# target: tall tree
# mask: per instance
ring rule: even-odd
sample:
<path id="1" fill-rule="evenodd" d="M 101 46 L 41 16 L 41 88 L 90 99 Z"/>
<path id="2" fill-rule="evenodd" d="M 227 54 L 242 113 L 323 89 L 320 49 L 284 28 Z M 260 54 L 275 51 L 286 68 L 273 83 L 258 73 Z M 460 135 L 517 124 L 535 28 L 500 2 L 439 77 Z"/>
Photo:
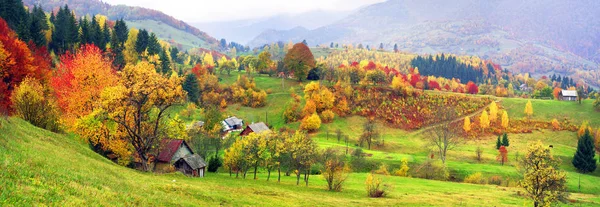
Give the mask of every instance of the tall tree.
<path id="1" fill-rule="evenodd" d="M 29 32 L 31 36 L 31 40 L 38 46 L 47 46 L 46 32 L 49 28 L 47 21 L 46 15 L 40 6 L 34 6 L 34 7 L 30 15 L 30 21 Z"/>
<path id="2" fill-rule="evenodd" d="M 431 144 L 440 157 L 441 161 L 445 164 L 447 152 L 452 149 L 460 143 L 460 139 L 456 132 L 455 127 L 449 122 L 444 122 L 430 129 L 425 132 Z M 441 108 L 437 113 L 436 117 L 441 120 L 453 120 L 456 116 L 452 109 L 448 108 Z"/>
<path id="3" fill-rule="evenodd" d="M 170 61 L 165 48 L 162 48 L 159 58 L 160 62 L 160 70 L 162 74 L 168 74 L 171 70 L 171 61 Z"/>
<path id="4" fill-rule="evenodd" d="M 183 88 L 187 93 L 188 100 L 197 104 L 199 103 L 199 93 L 200 95 L 199 87 L 199 83 L 197 78 L 195 74 L 193 73 L 189 73 L 191 74 L 186 75 L 186 77 L 183 84 Z"/>
<path id="5" fill-rule="evenodd" d="M 284 59 L 284 63 L 285 67 L 292 71 L 299 81 L 301 81 L 306 78 L 307 74 L 309 70 L 315 67 L 315 60 L 313 55 L 309 48 L 305 44 L 300 43 L 296 44 L 289 50 Z"/>
<path id="6" fill-rule="evenodd" d="M 542 206 L 550 206 L 558 201 L 565 202 L 567 197 L 566 188 L 566 173 L 559 168 L 561 162 L 560 159 L 555 158 L 552 156 L 550 148 L 545 146 L 539 141 L 530 145 L 526 154 L 522 159 L 519 166 L 523 173 L 523 180 L 520 181 L 519 185 L 524 188 L 527 194 L 533 201 L 535 207 Z"/>
<path id="7" fill-rule="evenodd" d="M 363 142 L 366 142 L 369 150 L 371 149 L 371 144 L 378 139 L 380 135 L 378 130 L 376 128 L 376 124 L 374 120 L 370 118 L 369 117 L 368 121 L 363 124 L 363 133 L 361 134 L 359 142 L 361 147 L 363 146 Z"/>
<path id="8" fill-rule="evenodd" d="M 139 30 L 135 44 L 135 50 L 138 54 L 142 54 L 145 52 L 149 45 L 148 40 L 149 42 L 149 37 L 150 37 L 147 31 L 143 29 L 141 30 Z"/>
<path id="9" fill-rule="evenodd" d="M 590 131 L 586 129 L 584 134 L 580 137 L 578 141 L 577 150 L 573 158 L 572 163 L 579 173 L 585 174 L 590 173 L 596 170 L 597 166 L 595 156 L 595 145 Z M 579 181 L 579 188 L 581 188 L 581 184 Z"/>
<path id="10" fill-rule="evenodd" d="M 64 8 L 60 8 L 57 13 L 55 17 L 53 22 L 54 28 L 52 31 L 52 40 L 50 46 L 53 51 L 58 54 L 62 54 L 68 51 L 73 51 L 77 42 L 79 41 L 79 31 L 75 17 L 71 10 L 65 4 Z"/>
<path id="11" fill-rule="evenodd" d="M 528 100 L 528 102 L 526 104 L 524 111 L 525 115 L 529 118 L 533 115 L 533 109 L 532 104 L 530 100 Z"/>
<path id="12" fill-rule="evenodd" d="M 147 41 L 147 47 L 148 55 L 153 55 L 158 54 L 160 53 L 162 49 L 157 37 L 154 33 L 151 33 Z"/>
<path id="13" fill-rule="evenodd" d="M 18 36 L 22 40 L 26 42 L 30 39 L 29 26 L 29 17 L 28 13 L 23 4 L 22 0 L 2 0 L 0 3 L 0 17 L 4 19 L 8 25 Z"/>
<path id="14" fill-rule="evenodd" d="M 105 89 L 102 94 L 102 104 L 101 109 L 107 118 L 117 123 L 119 130 L 126 132 L 126 139 L 133 148 L 142 166 L 143 170 L 149 170 L 149 152 L 159 144 L 163 133 L 166 129 L 163 119 L 167 116 L 166 111 L 173 106 L 183 102 L 185 98 L 185 94 L 181 87 L 180 78 L 173 76 L 169 78 L 159 75 L 152 65 L 146 62 L 142 62 L 136 65 L 127 65 L 120 74 L 121 78 L 119 85 Z"/>

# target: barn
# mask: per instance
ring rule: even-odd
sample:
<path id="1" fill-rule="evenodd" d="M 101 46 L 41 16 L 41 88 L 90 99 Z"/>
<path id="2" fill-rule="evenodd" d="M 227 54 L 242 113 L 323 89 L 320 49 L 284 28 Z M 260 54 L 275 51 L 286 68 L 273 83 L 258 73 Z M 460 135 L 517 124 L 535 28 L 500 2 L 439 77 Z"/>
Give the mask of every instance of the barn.
<path id="1" fill-rule="evenodd" d="M 240 134 L 240 136 L 246 136 L 251 133 L 260 133 L 264 132 L 271 131 L 267 125 L 263 122 L 258 122 L 260 123 L 254 123 L 247 126 L 246 127 Z"/>
<path id="2" fill-rule="evenodd" d="M 172 172 L 174 168 L 174 170 L 180 171 L 189 176 L 194 176 L 203 177 L 205 172 L 206 164 L 202 157 L 194 153 L 188 144 L 184 140 L 172 139 L 163 139 L 159 148 L 160 150 L 156 159 L 155 168 L 157 172 Z"/>
<path id="3" fill-rule="evenodd" d="M 559 99 L 565 101 L 577 101 L 578 96 L 577 91 L 573 90 L 561 90 L 559 94 Z"/>

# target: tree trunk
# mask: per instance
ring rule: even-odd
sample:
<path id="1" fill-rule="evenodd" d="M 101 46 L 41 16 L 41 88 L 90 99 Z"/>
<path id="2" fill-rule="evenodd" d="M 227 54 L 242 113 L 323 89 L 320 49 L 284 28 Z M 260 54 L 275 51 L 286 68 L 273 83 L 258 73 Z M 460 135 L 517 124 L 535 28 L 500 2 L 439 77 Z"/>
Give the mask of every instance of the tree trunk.
<path id="1" fill-rule="evenodd" d="M 268 174 L 267 181 L 271 180 L 270 179 L 271 170 L 272 169 L 268 168 Z"/>
<path id="2" fill-rule="evenodd" d="M 297 185 L 299 185 L 300 174 L 301 174 L 298 168 L 297 177 Z"/>
<path id="3" fill-rule="evenodd" d="M 254 167 L 254 180 L 258 179 L 257 178 L 257 169 L 258 165 L 257 163 Z"/>
<path id="4" fill-rule="evenodd" d="M 236 178 L 240 177 L 239 176 L 239 170 L 236 170 Z"/>
<path id="5" fill-rule="evenodd" d="M 279 166 L 278 168 L 278 183 L 280 182 L 281 174 L 281 170 Z"/>
<path id="6" fill-rule="evenodd" d="M 310 167 L 308 171 L 307 169 L 306 175 L 305 173 L 306 177 L 305 181 L 306 183 L 307 188 L 308 186 L 308 182 L 310 175 Z"/>

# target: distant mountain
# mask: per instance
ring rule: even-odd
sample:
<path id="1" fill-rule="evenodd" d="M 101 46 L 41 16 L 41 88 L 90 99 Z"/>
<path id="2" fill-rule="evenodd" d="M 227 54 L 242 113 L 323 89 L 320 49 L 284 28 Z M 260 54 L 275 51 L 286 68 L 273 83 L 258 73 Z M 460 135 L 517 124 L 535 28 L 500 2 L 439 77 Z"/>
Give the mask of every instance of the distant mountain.
<path id="1" fill-rule="evenodd" d="M 559 0 L 499 0 L 491 1 L 469 0 L 430 0 L 426 1 L 416 0 L 390 0 L 365 7 L 335 23 L 308 31 L 295 29 L 291 30 L 267 31 L 262 33 L 248 44 L 252 47 L 278 41 L 290 41 L 298 42 L 305 39 L 311 46 L 333 42 L 344 44 L 351 43 L 356 44 L 360 43 L 377 48 L 382 42 L 387 50 L 392 49 L 394 44 L 398 44 L 399 49 L 419 53 L 437 53 L 441 52 L 481 56 L 502 64 L 503 67 L 519 72 L 529 72 L 540 75 L 547 75 L 554 72 L 571 75 L 575 74 L 593 85 L 599 86 L 600 40 L 600 7 L 600 1 L 594 0 L 565 1 Z"/>
<path id="2" fill-rule="evenodd" d="M 278 15 L 262 18 L 243 20 L 203 23 L 205 22 L 190 23 L 193 25 L 213 35 L 224 38 L 229 42 L 232 41 L 243 44 L 247 44 L 251 40 L 262 32 L 276 30 L 289 30 L 298 27 L 303 27 L 309 29 L 314 29 L 319 27 L 328 25 L 342 19 L 351 13 L 353 11 L 330 11 L 317 10 L 294 15 Z"/>
<path id="3" fill-rule="evenodd" d="M 180 44 L 182 48 L 187 49 L 194 47 L 198 47 L 209 48 L 217 44 L 217 40 L 206 33 L 180 20 L 156 10 L 139 7 L 135 7 L 122 5 L 111 5 L 98 0 L 22 0 L 26 6 L 41 5 L 45 11 L 54 11 L 66 4 L 71 9 L 75 11 L 77 16 L 86 15 L 94 15 L 99 14 L 108 16 L 109 19 L 114 20 L 123 18 L 127 22 L 129 27 L 134 27 L 138 29 L 146 29 L 155 33 L 159 38 Z"/>

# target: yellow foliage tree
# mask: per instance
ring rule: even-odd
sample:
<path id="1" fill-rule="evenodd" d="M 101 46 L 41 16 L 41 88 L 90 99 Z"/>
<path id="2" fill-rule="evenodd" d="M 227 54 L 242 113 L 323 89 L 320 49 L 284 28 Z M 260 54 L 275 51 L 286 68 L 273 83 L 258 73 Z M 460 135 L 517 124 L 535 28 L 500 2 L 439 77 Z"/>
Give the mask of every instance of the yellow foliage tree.
<path id="1" fill-rule="evenodd" d="M 529 100 L 526 105 L 525 108 L 524 112 L 527 117 L 531 117 L 533 114 L 533 108 L 530 100 Z"/>
<path id="2" fill-rule="evenodd" d="M 181 84 L 182 80 L 178 77 L 172 77 L 168 78 L 157 73 L 153 65 L 147 62 L 142 62 L 135 65 L 127 65 L 120 74 L 121 80 L 117 86 L 107 88 L 102 92 L 101 97 L 102 103 L 101 110 L 106 118 L 116 123 L 118 127 L 117 131 L 126 132 L 125 139 L 129 145 L 133 147 L 132 151 L 136 152 L 136 158 L 142 165 L 143 170 L 149 170 L 149 152 L 159 144 L 163 134 L 166 130 L 162 120 L 169 114 L 166 111 L 176 104 L 182 103 L 186 100 L 186 95 Z"/>
<path id="3" fill-rule="evenodd" d="M 306 103 L 306 104 L 302 111 L 302 114 L 304 117 L 309 116 L 315 113 L 316 113 L 316 106 L 314 102 L 310 100 L 309 99 Z"/>
<path id="4" fill-rule="evenodd" d="M 551 123 L 554 130 L 560 130 L 560 125 L 559 121 L 555 118 L 556 119 L 553 119 Z"/>
<path id="5" fill-rule="evenodd" d="M 137 63 L 139 54 L 137 52 L 135 48 L 136 43 L 139 30 L 132 28 L 129 32 L 127 41 L 124 43 L 125 48 L 123 51 L 123 53 L 126 64 L 135 64 Z"/>
<path id="6" fill-rule="evenodd" d="M 465 117 L 464 121 L 463 128 L 466 133 L 470 132 L 471 128 L 471 124 L 470 117 Z"/>
<path id="7" fill-rule="evenodd" d="M 498 107 L 495 101 L 492 101 L 489 108 L 489 118 L 492 123 L 496 122 L 498 118 Z"/>
<path id="8" fill-rule="evenodd" d="M 533 200 L 535 206 L 551 206 L 558 201 L 562 201 L 566 199 L 566 173 L 558 168 L 561 162 L 560 159 L 555 158 L 552 156 L 550 148 L 539 141 L 531 145 L 530 145 L 526 154 L 519 166 L 523 173 L 523 180 L 520 181 L 519 186 L 525 189 L 527 196 Z"/>
<path id="9" fill-rule="evenodd" d="M 222 99 L 220 103 L 220 107 L 223 109 L 227 108 L 227 103 L 225 99 Z"/>
<path id="10" fill-rule="evenodd" d="M 583 121 L 579 129 L 578 130 L 577 135 L 578 133 L 578 137 L 582 137 L 585 133 L 586 129 L 590 131 L 590 132 L 594 132 L 593 131 L 588 125 L 588 121 Z"/>
<path id="11" fill-rule="evenodd" d="M 483 130 L 487 129 L 490 125 L 490 122 L 489 117 L 487 111 L 484 110 L 481 115 L 480 118 L 480 126 Z"/>
<path id="12" fill-rule="evenodd" d="M 509 127 L 509 118 L 507 112 L 508 111 L 504 111 L 502 115 L 502 126 L 505 130 L 506 129 Z"/>
<path id="13" fill-rule="evenodd" d="M 302 122 L 300 126 L 301 129 L 306 130 L 310 132 L 313 132 L 319 129 L 321 125 L 321 120 L 319 116 L 315 113 L 310 116 L 306 117 Z"/>
<path id="14" fill-rule="evenodd" d="M 209 68 L 213 68 L 215 66 L 214 59 L 211 53 L 210 52 L 205 54 L 202 62 L 204 67 Z"/>
<path id="15" fill-rule="evenodd" d="M 401 166 L 398 170 L 394 171 L 394 175 L 397 176 L 407 177 L 409 176 L 408 172 L 410 168 L 409 168 L 408 164 L 408 160 L 407 158 L 403 158 L 401 161 Z"/>

